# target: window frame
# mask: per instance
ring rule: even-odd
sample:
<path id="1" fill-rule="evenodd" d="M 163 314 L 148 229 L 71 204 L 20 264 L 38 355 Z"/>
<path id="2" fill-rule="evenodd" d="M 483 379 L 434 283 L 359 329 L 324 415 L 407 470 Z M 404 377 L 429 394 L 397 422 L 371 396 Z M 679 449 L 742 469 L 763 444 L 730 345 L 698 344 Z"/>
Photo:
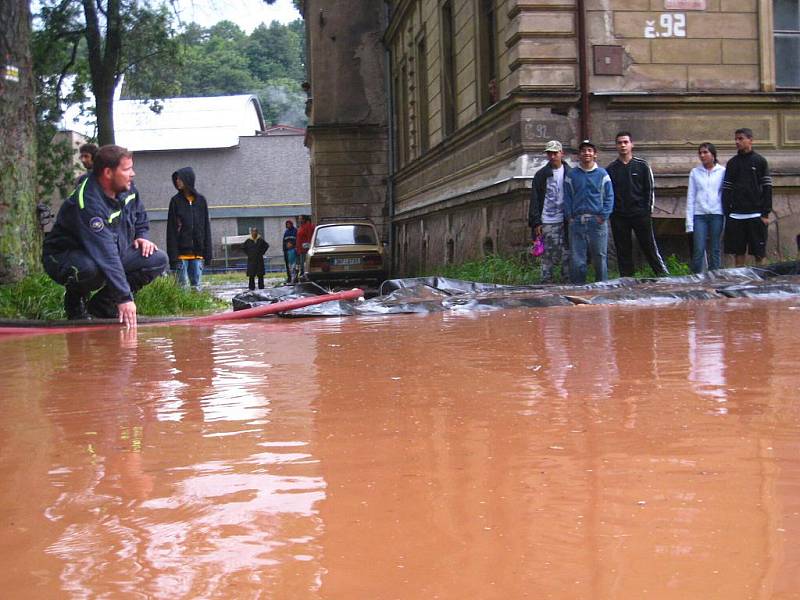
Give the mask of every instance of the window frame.
<path id="1" fill-rule="evenodd" d="M 795 90 L 800 89 L 800 78 L 798 78 L 797 83 L 790 85 L 783 85 L 778 80 L 778 71 L 777 66 L 781 58 L 778 54 L 776 41 L 778 37 L 791 38 L 797 39 L 800 45 L 800 0 L 794 0 L 798 18 L 797 29 L 777 29 L 775 23 L 774 0 L 768 4 L 770 4 L 772 11 L 770 22 L 772 29 L 771 34 L 774 71 L 773 75 L 774 79 L 774 85 L 776 90 Z M 800 70 L 800 52 L 795 59 L 795 65 L 796 69 Z"/>

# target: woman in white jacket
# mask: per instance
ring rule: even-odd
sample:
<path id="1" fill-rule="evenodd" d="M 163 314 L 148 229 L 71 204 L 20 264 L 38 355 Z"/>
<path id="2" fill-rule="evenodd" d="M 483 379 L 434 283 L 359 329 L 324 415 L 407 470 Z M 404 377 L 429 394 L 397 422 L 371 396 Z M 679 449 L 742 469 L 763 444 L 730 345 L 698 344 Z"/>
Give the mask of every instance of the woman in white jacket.
<path id="1" fill-rule="evenodd" d="M 686 231 L 693 233 L 692 255 L 691 268 L 694 273 L 702 273 L 704 260 L 707 251 L 708 270 L 714 270 L 721 267 L 721 242 L 724 220 L 721 186 L 726 169 L 718 164 L 716 147 L 711 143 L 700 144 L 698 154 L 701 164 L 690 171 L 686 207 Z"/>

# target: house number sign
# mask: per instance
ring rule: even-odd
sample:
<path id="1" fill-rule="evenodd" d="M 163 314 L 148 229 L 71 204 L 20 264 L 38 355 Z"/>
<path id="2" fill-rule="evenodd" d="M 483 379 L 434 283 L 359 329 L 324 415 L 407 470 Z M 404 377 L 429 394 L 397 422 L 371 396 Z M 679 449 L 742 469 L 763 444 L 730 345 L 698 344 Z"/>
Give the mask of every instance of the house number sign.
<path id="1" fill-rule="evenodd" d="M 650 20 L 645 20 L 644 38 L 659 38 L 686 37 L 686 15 L 683 13 L 663 13 L 658 16 L 658 21 Z"/>

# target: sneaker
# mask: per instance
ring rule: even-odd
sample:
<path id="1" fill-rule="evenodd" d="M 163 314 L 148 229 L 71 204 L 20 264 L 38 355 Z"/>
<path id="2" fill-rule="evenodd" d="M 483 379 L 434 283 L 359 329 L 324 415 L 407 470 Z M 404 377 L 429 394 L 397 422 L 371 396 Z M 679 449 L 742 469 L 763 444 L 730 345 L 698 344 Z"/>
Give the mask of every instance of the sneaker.
<path id="1" fill-rule="evenodd" d="M 90 314 L 87 311 L 85 298 L 76 292 L 66 289 L 64 299 L 64 309 L 68 320 L 87 320 L 91 318 Z"/>

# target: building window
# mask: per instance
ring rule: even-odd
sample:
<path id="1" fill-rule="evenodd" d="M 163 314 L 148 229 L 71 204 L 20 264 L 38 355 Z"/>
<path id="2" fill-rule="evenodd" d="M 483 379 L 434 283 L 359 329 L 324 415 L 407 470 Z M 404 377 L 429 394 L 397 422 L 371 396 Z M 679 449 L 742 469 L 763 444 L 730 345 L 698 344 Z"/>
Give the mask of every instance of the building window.
<path id="1" fill-rule="evenodd" d="M 423 153 L 427 151 L 429 147 L 429 136 L 428 121 L 429 117 L 428 106 L 429 101 L 428 80 L 427 51 L 425 38 L 420 38 L 417 43 L 417 65 L 416 73 L 418 97 L 418 124 L 419 144 L 420 152 Z"/>
<path id="2" fill-rule="evenodd" d="M 778 88 L 800 88 L 800 0 L 774 0 L 774 40 L 775 50 L 776 84 Z"/>
<path id="3" fill-rule="evenodd" d="M 456 124 L 456 80 L 454 30 L 453 14 L 451 1 L 447 0 L 441 4 L 442 54 L 442 80 L 443 116 L 442 123 L 445 136 L 454 132 Z"/>
<path id="4" fill-rule="evenodd" d="M 263 229 L 264 221 L 263 217 L 244 217 L 236 219 L 237 223 L 237 235 L 250 235 L 250 228 L 257 228 L 261 234 L 265 233 Z"/>
<path id="5" fill-rule="evenodd" d="M 494 0 L 479 0 L 479 16 L 478 20 L 479 34 L 479 70 L 480 92 L 479 97 L 481 104 L 481 109 L 485 110 L 497 101 L 497 68 L 496 45 L 496 15 Z"/>

